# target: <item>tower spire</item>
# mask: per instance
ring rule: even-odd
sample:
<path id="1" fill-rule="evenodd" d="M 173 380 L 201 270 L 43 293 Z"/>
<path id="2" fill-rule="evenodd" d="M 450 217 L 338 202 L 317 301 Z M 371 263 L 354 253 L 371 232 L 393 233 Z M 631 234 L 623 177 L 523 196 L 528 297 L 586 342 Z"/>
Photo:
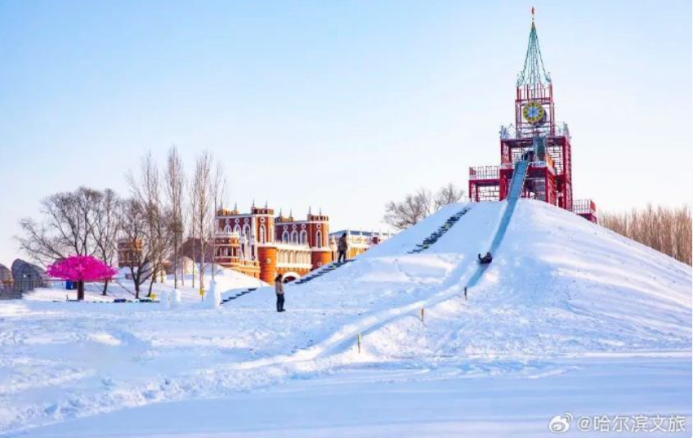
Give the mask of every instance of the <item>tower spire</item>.
<path id="1" fill-rule="evenodd" d="M 528 46 L 523 69 L 518 76 L 517 83 L 518 87 L 525 85 L 541 85 L 545 86 L 551 82 L 550 74 L 547 73 L 544 66 L 535 24 L 535 10 L 533 6 L 531 10 L 532 16 L 532 20 Z"/>

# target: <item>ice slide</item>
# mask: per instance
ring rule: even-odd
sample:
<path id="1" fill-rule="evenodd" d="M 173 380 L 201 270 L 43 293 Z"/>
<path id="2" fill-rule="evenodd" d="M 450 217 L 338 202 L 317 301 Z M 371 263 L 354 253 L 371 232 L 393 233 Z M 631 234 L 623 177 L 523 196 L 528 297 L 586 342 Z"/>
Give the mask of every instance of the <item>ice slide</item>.
<path id="1" fill-rule="evenodd" d="M 522 160 L 515 163 L 515 166 L 505 209 L 497 230 L 492 241 L 489 251 L 494 256 L 505 235 L 517 203 L 522 193 L 529 163 L 527 160 Z M 476 272 L 472 276 L 468 282 L 466 288 L 472 287 L 476 285 L 483 275 L 488 265 L 479 265 Z"/>

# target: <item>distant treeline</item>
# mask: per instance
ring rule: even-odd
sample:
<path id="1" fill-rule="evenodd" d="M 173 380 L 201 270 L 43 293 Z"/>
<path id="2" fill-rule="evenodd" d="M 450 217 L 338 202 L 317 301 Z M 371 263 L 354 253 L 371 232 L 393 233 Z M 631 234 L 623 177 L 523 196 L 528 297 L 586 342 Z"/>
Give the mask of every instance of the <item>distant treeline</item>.
<path id="1" fill-rule="evenodd" d="M 648 204 L 645 208 L 637 209 L 621 213 L 602 213 L 600 219 L 601 225 L 629 238 L 648 246 L 689 265 L 692 263 L 692 232 L 691 209 L 687 206 L 677 208 L 657 207 Z"/>

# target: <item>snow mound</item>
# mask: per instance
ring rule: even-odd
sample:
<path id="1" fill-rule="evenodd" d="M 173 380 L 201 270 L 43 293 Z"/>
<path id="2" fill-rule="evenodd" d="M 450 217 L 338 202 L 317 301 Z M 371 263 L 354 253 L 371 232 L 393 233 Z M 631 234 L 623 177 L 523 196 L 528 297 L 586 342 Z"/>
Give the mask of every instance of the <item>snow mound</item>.
<path id="1" fill-rule="evenodd" d="M 385 357 L 401 356 L 468 357 L 542 357 L 567 354 L 578 355 L 691 350 L 691 268 L 669 257 L 559 208 L 538 201 L 520 200 L 505 238 L 479 284 L 468 291 L 468 299 L 464 298 L 463 288 L 469 278 L 469 271 L 450 281 L 450 299 L 433 302 L 426 310 L 425 326 L 415 314 L 376 328 L 364 339 L 371 353 Z M 444 235 L 438 247 L 431 248 L 431 252 L 465 246 L 460 232 Z"/>

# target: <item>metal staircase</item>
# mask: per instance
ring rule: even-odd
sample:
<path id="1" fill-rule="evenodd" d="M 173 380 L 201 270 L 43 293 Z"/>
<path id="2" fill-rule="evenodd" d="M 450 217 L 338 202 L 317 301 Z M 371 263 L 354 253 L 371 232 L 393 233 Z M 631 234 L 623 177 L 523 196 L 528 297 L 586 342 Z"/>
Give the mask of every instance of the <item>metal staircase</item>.
<path id="1" fill-rule="evenodd" d="M 351 259 L 340 263 L 336 262 L 331 263 L 323 268 L 314 271 L 303 277 L 294 283 L 296 285 L 301 285 L 307 283 L 328 273 L 332 272 L 341 267 L 355 260 Z"/>
<path id="2" fill-rule="evenodd" d="M 446 220 L 444 224 L 439 227 L 440 228 L 424 239 L 422 243 L 417 244 L 415 249 L 411 250 L 406 254 L 416 254 L 424 251 L 434 244 L 445 234 L 451 229 L 453 225 L 459 221 L 471 208 L 471 206 L 467 206 Z"/>
<path id="3" fill-rule="evenodd" d="M 230 301 L 234 300 L 238 298 L 254 291 L 258 289 L 256 286 L 255 288 L 251 288 L 245 289 L 233 295 L 226 298 L 222 299 L 221 303 L 222 305 Z"/>

